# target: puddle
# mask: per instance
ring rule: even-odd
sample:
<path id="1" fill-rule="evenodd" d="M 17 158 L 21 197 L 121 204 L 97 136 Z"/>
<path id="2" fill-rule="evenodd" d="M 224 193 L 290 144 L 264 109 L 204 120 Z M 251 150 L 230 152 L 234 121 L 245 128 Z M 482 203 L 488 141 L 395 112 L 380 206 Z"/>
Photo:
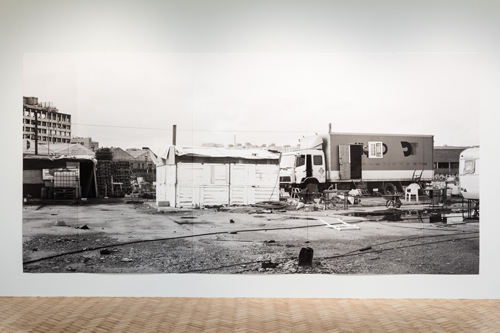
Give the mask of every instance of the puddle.
<path id="1" fill-rule="evenodd" d="M 175 221 L 174 219 L 174 222 L 180 225 L 185 225 L 185 224 L 189 225 L 202 224 L 210 224 L 214 222 L 202 221 Z"/>
<path id="2" fill-rule="evenodd" d="M 424 211 L 422 210 L 404 210 L 390 209 L 388 210 L 383 210 L 368 212 L 354 212 L 342 215 L 361 217 L 365 217 L 369 219 L 373 217 L 373 218 L 377 218 L 378 221 L 390 221 L 392 222 L 397 221 L 401 221 L 409 219 L 422 219 Z"/>
<path id="3" fill-rule="evenodd" d="M 285 218 L 288 219 L 306 220 L 317 220 L 316 218 L 308 217 L 292 216 Z"/>

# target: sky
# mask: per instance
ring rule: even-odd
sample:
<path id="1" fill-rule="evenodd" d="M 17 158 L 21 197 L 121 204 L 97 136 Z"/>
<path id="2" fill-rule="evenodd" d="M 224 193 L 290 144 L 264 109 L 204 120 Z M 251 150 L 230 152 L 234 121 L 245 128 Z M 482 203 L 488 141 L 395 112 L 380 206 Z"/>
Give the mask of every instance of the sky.
<path id="1" fill-rule="evenodd" d="M 23 96 L 38 97 L 40 102 L 50 101 L 63 113 L 72 114 L 72 136 L 90 137 L 102 147 L 143 148 L 160 149 L 172 144 L 172 126 L 177 125 L 177 144 L 183 146 L 198 146 L 204 143 L 220 143 L 225 145 L 235 143 L 296 145 L 300 137 L 327 132 L 329 122 L 334 132 L 409 134 L 434 135 L 435 145 L 464 146 L 479 145 L 479 113 L 480 107 L 479 58 L 477 54 L 462 54 L 440 53 L 433 54 L 363 53 L 342 54 L 274 53 L 151 53 L 26 53 L 23 59 Z"/>

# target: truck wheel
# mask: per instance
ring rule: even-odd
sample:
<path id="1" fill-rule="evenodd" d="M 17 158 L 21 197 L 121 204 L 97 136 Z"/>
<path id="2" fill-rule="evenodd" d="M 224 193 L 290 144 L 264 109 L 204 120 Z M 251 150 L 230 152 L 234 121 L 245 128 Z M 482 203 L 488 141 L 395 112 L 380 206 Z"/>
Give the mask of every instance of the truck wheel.
<path id="1" fill-rule="evenodd" d="M 384 189 L 384 194 L 389 195 L 395 194 L 397 191 L 397 189 L 395 185 L 389 182 L 390 183 L 385 183 L 384 186 L 383 191 Z"/>

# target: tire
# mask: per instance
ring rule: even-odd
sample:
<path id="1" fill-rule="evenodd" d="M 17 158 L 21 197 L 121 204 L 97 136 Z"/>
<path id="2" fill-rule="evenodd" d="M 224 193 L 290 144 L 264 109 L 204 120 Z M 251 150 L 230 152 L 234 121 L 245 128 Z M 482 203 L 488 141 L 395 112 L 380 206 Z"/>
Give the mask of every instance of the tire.
<path id="1" fill-rule="evenodd" d="M 394 194 L 398 191 L 397 190 L 396 186 L 392 183 L 388 182 L 389 183 L 385 183 L 383 187 L 383 191 L 385 195 L 389 195 Z"/>
<path id="2" fill-rule="evenodd" d="M 386 203 L 386 208 L 389 208 L 393 205 L 395 204 L 390 200 L 389 199 Z"/>

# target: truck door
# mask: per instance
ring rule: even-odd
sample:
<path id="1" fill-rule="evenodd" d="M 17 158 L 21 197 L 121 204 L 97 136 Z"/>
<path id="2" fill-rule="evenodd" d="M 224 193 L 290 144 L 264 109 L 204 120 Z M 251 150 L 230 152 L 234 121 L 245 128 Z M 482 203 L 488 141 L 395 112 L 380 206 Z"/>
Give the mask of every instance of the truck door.
<path id="1" fill-rule="evenodd" d="M 340 178 L 343 179 L 351 179 L 351 170 L 350 149 L 350 145 L 339 145 L 339 154 L 340 174 Z"/>
<path id="2" fill-rule="evenodd" d="M 340 178 L 345 180 L 350 179 L 361 179 L 362 171 L 362 154 L 363 152 L 362 145 L 339 145 L 339 154 L 340 174 Z"/>
<path id="3" fill-rule="evenodd" d="M 306 162 L 306 155 L 302 154 L 298 154 L 297 156 L 296 154 L 295 169 L 295 181 L 296 183 L 300 183 L 303 179 L 307 177 Z"/>
<path id="4" fill-rule="evenodd" d="M 312 161 L 312 156 L 309 154 L 307 154 L 306 157 L 306 177 L 308 178 L 313 176 Z"/>
<path id="5" fill-rule="evenodd" d="M 326 174 L 324 162 L 324 157 L 323 153 L 320 151 L 316 154 L 312 154 L 312 177 L 316 178 L 319 182 L 320 183 L 324 183 L 326 179 Z"/>

